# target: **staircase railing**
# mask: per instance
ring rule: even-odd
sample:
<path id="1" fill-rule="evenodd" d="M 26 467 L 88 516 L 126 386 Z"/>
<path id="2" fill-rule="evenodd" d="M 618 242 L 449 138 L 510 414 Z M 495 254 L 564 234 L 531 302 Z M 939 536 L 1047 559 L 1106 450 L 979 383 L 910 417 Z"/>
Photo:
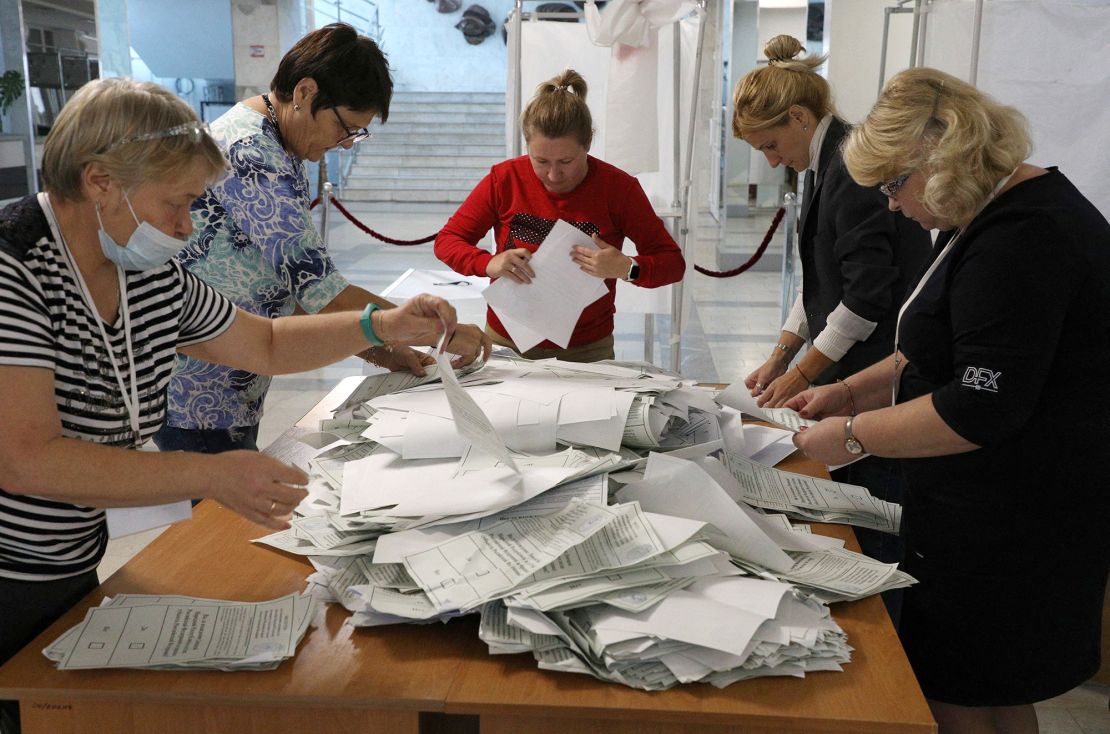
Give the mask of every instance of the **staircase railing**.
<path id="1" fill-rule="evenodd" d="M 380 44 L 382 37 L 378 8 L 375 3 L 368 0 L 315 0 L 313 5 L 314 11 L 314 19 L 316 27 L 321 27 L 333 22 L 344 22 L 353 26 L 361 33 L 373 39 Z"/>

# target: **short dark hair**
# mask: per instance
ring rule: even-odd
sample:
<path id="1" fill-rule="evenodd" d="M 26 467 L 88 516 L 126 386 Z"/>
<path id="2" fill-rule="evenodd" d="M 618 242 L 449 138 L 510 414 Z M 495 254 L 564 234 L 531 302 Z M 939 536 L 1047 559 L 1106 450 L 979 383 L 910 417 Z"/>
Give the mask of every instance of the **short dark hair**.
<path id="1" fill-rule="evenodd" d="M 311 110 L 314 115 L 320 108 L 344 106 L 356 111 L 374 110 L 383 124 L 387 120 L 393 88 L 388 61 L 373 39 L 360 35 L 351 25 L 339 22 L 327 25 L 304 36 L 284 55 L 271 82 L 271 91 L 283 102 L 291 101 L 295 87 L 304 78 L 314 78 L 320 91 L 313 100 Z"/>

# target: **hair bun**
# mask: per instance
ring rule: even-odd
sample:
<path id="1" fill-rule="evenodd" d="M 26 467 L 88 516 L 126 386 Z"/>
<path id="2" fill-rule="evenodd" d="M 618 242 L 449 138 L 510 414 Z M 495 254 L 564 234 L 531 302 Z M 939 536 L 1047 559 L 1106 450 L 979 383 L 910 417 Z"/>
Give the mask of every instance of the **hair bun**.
<path id="1" fill-rule="evenodd" d="M 800 53 L 805 52 L 805 47 L 795 38 L 787 34 L 782 34 L 774 37 L 768 41 L 764 47 L 764 54 L 770 62 L 783 62 L 792 60 Z"/>

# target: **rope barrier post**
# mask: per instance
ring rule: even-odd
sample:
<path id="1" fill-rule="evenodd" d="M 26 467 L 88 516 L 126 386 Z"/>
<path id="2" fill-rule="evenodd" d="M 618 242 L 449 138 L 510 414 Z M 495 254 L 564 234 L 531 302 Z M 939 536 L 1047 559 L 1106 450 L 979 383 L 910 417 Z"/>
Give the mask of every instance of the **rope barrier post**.
<path id="1" fill-rule="evenodd" d="M 325 181 L 322 186 L 320 198 L 321 206 L 321 237 L 326 248 L 328 243 L 329 229 L 329 224 L 333 185 L 330 181 Z"/>
<path id="2" fill-rule="evenodd" d="M 784 198 L 785 220 L 785 237 L 783 253 L 781 294 L 780 325 L 785 322 L 795 299 L 795 237 L 797 217 L 797 196 L 793 193 L 787 193 Z"/>
<path id="3" fill-rule="evenodd" d="M 707 0 L 697 0 L 698 4 L 695 9 L 698 19 L 698 28 L 694 51 L 693 81 L 687 131 L 686 154 L 683 164 L 684 173 L 681 180 L 682 187 L 680 200 L 682 204 L 680 238 L 678 245 L 683 256 L 687 257 L 687 241 L 693 219 L 691 197 L 694 143 L 701 81 L 703 46 L 708 19 Z M 670 340 L 670 368 L 673 372 L 681 373 L 681 335 L 683 318 L 684 296 L 683 281 L 672 284 L 672 318 Z"/>
<path id="4" fill-rule="evenodd" d="M 512 126 L 512 139 L 510 145 L 511 157 L 519 157 L 522 152 L 520 121 L 522 106 L 521 70 L 522 48 L 521 40 L 522 26 L 523 0 L 515 0 L 513 10 L 511 11 L 509 36 L 511 44 L 510 52 L 512 60 L 511 73 L 507 91 L 511 94 Z"/>

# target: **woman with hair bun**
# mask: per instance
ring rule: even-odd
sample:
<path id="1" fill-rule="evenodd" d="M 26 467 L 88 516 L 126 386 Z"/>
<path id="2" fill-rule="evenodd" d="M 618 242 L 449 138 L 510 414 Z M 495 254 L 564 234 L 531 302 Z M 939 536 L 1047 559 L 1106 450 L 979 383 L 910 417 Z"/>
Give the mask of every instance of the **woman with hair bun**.
<path id="1" fill-rule="evenodd" d="M 843 154 L 849 172 L 862 186 L 880 185 L 892 208 L 926 229 L 941 229 L 931 261 L 901 309 L 893 355 L 851 377 L 857 414 L 851 419 L 843 390 L 830 385 L 796 395 L 787 405 L 821 421 L 794 439 L 810 457 L 837 464 L 859 451 L 902 459 L 908 484 L 903 520 L 906 540 L 905 570 L 919 581 L 906 591 L 899 636 L 942 732 L 1037 732 L 1035 702 L 1062 694 L 1093 676 L 1099 668 L 1101 615 L 1110 559 L 1110 497 L 1101 478 L 1110 459 L 1110 387 L 1105 378 L 1110 372 L 1110 224 L 1059 170 L 1026 163 L 1032 147 L 1023 116 L 959 79 L 934 69 L 916 68 L 893 76 L 863 124 L 851 133 Z"/>
<path id="2" fill-rule="evenodd" d="M 587 83 L 576 71 L 568 70 L 541 84 L 522 114 L 521 123 L 528 151 L 527 155 L 495 165 L 439 233 L 435 245 L 435 255 L 460 274 L 507 278 L 524 285 L 536 275 L 529 260 L 559 218 L 592 236 L 599 249 L 575 248 L 572 256 L 584 272 L 607 281 L 608 293 L 584 309 L 564 350 L 548 340 L 522 354 L 531 360 L 550 357 L 582 362 L 614 358 L 613 321 L 617 277 L 642 287 L 657 287 L 681 280 L 686 267 L 681 252 L 655 213 L 636 178 L 588 154 L 593 134 L 592 118 L 586 102 Z M 495 343 L 517 349 L 493 310 L 487 313 L 487 332 Z M 476 245 L 493 227 L 497 253 L 491 254 Z M 625 237 L 634 241 L 638 254 L 634 259 L 621 252 Z"/>
<path id="3" fill-rule="evenodd" d="M 805 48 L 789 34 L 772 38 L 764 49 L 769 65 L 750 72 L 738 83 L 734 95 L 733 133 L 764 154 L 772 168 L 782 163 L 805 175 L 800 225 L 799 252 L 803 270 L 802 287 L 768 360 L 744 380 L 761 406 L 778 407 L 810 385 L 842 381 L 838 388 L 849 399 L 855 386 L 844 379 L 890 353 L 898 306 L 931 247 L 929 235 L 887 209 L 885 198 L 876 186 L 862 187 L 853 181 L 844 167 L 840 149 L 850 127 L 836 116 L 828 83 L 817 72 L 825 57 L 796 58 Z M 870 457 L 831 473 L 836 481 L 865 486 L 879 498 L 900 503 L 902 482 L 894 464 Z M 864 552 L 886 562 L 900 561 L 901 549 L 896 537 L 857 527 L 856 532 Z M 792 368 L 787 367 L 805 343 L 811 346 Z M 896 595 L 888 595 L 888 607 Z"/>

